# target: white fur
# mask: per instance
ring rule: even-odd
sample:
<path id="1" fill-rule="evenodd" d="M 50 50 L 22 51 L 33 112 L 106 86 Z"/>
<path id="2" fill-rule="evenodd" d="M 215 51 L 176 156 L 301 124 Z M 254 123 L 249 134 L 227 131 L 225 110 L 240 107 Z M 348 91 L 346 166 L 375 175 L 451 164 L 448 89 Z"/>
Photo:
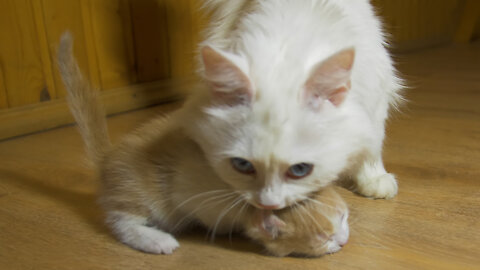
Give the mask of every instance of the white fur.
<path id="1" fill-rule="evenodd" d="M 321 235 L 317 235 L 317 237 L 320 241 L 325 242 L 327 249 L 327 253 L 331 254 L 340 251 L 341 247 L 347 244 L 350 235 L 350 231 L 348 221 L 349 211 L 347 210 L 340 214 L 337 219 L 331 220 L 335 227 L 337 231 L 331 236 Z M 326 240 L 325 237 L 330 237 Z"/>
<path id="2" fill-rule="evenodd" d="M 144 217 L 140 217 L 119 212 L 109 212 L 107 221 L 112 225 L 113 232 L 118 236 L 119 240 L 130 245 L 132 247 L 148 253 L 163 254 L 171 254 L 179 245 L 175 238 L 169 234 L 151 227 L 146 226 L 146 220 Z"/>
<path id="3" fill-rule="evenodd" d="M 348 241 L 350 233 L 348 222 L 348 219 L 349 213 L 347 210 L 341 217 L 338 227 L 339 227 L 338 231 L 335 233 L 334 238 L 337 243 L 341 246 L 345 245 Z"/>

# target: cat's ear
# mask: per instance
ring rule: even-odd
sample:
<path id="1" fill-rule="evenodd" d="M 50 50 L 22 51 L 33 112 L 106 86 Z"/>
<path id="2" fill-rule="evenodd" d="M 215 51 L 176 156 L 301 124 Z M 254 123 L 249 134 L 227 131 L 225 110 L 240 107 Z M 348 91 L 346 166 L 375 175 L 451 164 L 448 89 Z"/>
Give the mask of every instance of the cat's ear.
<path id="1" fill-rule="evenodd" d="M 209 46 L 206 46 L 201 49 L 201 55 L 204 66 L 204 76 L 212 92 L 213 103 L 231 106 L 250 104 L 253 95 L 250 81 L 242 70 L 228 58 Z"/>
<path id="2" fill-rule="evenodd" d="M 315 109 L 319 107 L 323 102 L 327 101 L 336 106 L 341 105 L 345 98 L 347 93 L 351 86 L 351 70 L 353 66 L 355 55 L 355 51 L 353 48 L 349 48 L 336 53 L 325 60 L 316 65 L 311 72 L 310 76 L 305 83 L 304 94 L 304 101 L 310 106 Z"/>

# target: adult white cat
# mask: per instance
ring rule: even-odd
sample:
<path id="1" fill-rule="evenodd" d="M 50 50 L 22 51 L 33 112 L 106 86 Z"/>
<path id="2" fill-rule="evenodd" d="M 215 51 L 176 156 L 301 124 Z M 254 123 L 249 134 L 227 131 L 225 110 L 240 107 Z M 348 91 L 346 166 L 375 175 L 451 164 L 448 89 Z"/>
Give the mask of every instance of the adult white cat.
<path id="1" fill-rule="evenodd" d="M 351 178 L 356 184 L 357 191 L 366 196 L 377 198 L 391 198 L 398 192 L 395 177 L 385 171 L 381 158 L 384 124 L 390 106 L 400 99 L 398 93 L 400 87 L 386 49 L 379 22 L 367 0 L 212 0 L 205 3 L 213 14 L 207 37 L 200 47 L 200 73 L 209 88 L 195 92 L 183 108 L 167 119 L 156 119 L 129 136 L 117 147 L 110 146 L 103 117 L 95 103 L 95 97 L 81 77 L 71 53 L 70 39 L 65 35 L 59 49 L 60 69 L 68 90 L 72 111 L 78 123 L 90 154 L 98 166 L 102 180 L 101 202 L 107 213 L 107 220 L 120 240 L 135 248 L 151 253 L 170 253 L 179 245 L 170 232 L 197 221 L 216 233 L 243 228 L 247 208 L 279 209 L 295 204 L 340 177 Z"/>
<path id="2" fill-rule="evenodd" d="M 386 50 L 379 22 L 374 15 L 368 1 L 283 0 L 277 1 L 224 1 L 215 0 L 207 2 L 214 10 L 214 20 L 207 39 L 202 46 L 203 74 L 211 89 L 210 98 L 216 106 L 212 106 L 187 125 L 187 129 L 192 131 L 219 175 L 234 186 L 244 184 L 250 176 L 238 177 L 247 179 L 230 180 L 232 172 L 228 164 L 221 166 L 225 156 L 242 158 L 247 165 L 258 169 L 262 177 L 262 190 L 252 204 L 284 207 L 299 194 L 311 191 L 312 186 L 323 185 L 335 179 L 342 173 L 356 182 L 358 192 L 366 196 L 378 198 L 391 198 L 397 193 L 397 186 L 394 177 L 386 172 L 382 163 L 381 152 L 384 135 L 384 124 L 390 106 L 399 100 L 398 90 L 400 86 L 389 56 Z M 314 171 L 301 181 L 289 181 L 284 177 L 289 168 Z"/>

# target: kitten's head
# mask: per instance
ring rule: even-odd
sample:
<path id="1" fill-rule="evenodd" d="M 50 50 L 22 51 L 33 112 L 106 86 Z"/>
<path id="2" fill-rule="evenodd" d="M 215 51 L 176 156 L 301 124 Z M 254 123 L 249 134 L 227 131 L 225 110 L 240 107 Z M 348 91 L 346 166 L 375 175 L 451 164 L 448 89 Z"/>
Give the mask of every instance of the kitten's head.
<path id="1" fill-rule="evenodd" d="M 206 46 L 201 51 L 203 66 L 202 72 L 210 90 L 206 103 L 190 125 L 195 138 L 204 151 L 210 164 L 223 181 L 244 195 L 247 201 L 258 208 L 269 209 L 281 209 L 305 198 L 311 193 L 328 184 L 336 178 L 346 165 L 351 150 L 350 135 L 341 108 L 350 87 L 350 75 L 354 59 L 354 49 L 345 49 L 330 56 L 315 65 L 307 72 L 292 72 L 290 76 L 260 74 L 252 69 L 246 58 L 225 52 Z M 299 67 L 289 67 L 293 70 Z"/>

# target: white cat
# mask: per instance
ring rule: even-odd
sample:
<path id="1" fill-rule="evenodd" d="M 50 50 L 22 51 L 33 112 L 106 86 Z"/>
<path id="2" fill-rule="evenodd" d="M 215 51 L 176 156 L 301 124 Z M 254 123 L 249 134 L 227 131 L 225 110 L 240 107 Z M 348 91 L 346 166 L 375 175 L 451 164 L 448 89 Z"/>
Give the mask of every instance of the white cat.
<path id="1" fill-rule="evenodd" d="M 281 209 L 303 200 L 340 177 L 351 178 L 360 194 L 376 198 L 392 198 L 398 192 L 395 177 L 385 171 L 381 158 L 384 124 L 389 108 L 399 100 L 400 85 L 385 45 L 379 22 L 367 0 L 210 0 L 204 5 L 212 11 L 212 20 L 206 40 L 200 45 L 200 73 L 209 87 L 195 93 L 182 108 L 167 119 L 155 119 L 127 137 L 119 146 L 110 146 L 104 122 L 92 91 L 88 91 L 88 83 L 82 79 L 71 53 L 71 42 L 68 36 L 63 37 L 59 50 L 59 65 L 67 88 L 72 109 L 86 143 L 88 152 L 98 166 L 102 181 L 101 202 L 106 211 L 108 222 L 120 240 L 137 249 L 153 253 L 171 253 L 179 244 L 170 233 L 192 223 L 200 223 L 212 230 L 212 234 L 242 229 L 248 208 Z"/>

